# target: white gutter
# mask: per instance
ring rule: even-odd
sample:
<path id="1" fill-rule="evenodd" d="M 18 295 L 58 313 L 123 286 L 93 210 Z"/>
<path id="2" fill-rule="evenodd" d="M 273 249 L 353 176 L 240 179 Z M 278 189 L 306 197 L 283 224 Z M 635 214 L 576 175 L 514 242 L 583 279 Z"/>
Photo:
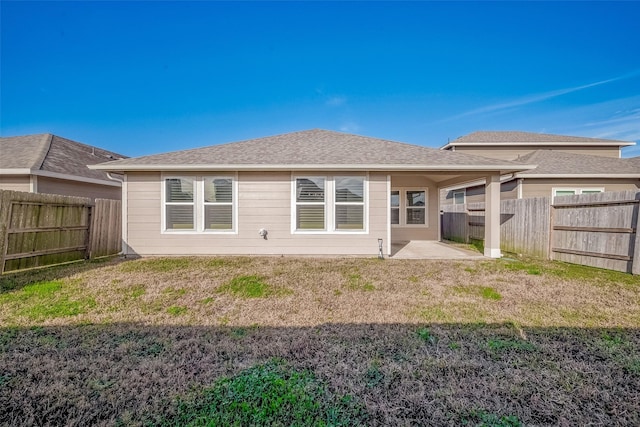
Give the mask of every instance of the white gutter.
<path id="1" fill-rule="evenodd" d="M 112 172 L 107 172 L 107 177 L 112 180 L 117 182 L 122 183 L 124 181 L 124 177 L 122 177 L 122 179 L 117 178 L 112 175 Z"/>
<path id="2" fill-rule="evenodd" d="M 320 170 L 352 171 L 357 170 L 380 171 L 404 171 L 459 172 L 498 171 L 515 171 L 536 169 L 537 165 L 522 165 L 506 164 L 484 165 L 425 165 L 417 164 L 413 165 L 395 164 L 386 165 L 376 164 L 367 164 L 361 165 L 343 164 L 294 165 L 278 164 L 274 165 L 254 164 L 202 164 L 188 165 L 182 164 L 174 165 L 168 164 L 146 165 L 137 164 L 121 165 L 112 165 L 106 164 L 89 165 L 88 167 L 93 170 L 116 171 L 120 172 L 133 171 L 279 171 Z"/>
<path id="3" fill-rule="evenodd" d="M 46 177 L 87 183 L 111 186 L 120 187 L 119 183 L 106 180 L 79 176 L 60 173 L 48 171 L 27 169 L 25 168 L 20 168 L 12 169 L 6 168 L 4 169 L 0 169 L 0 175 L 30 175 Z"/>
<path id="4" fill-rule="evenodd" d="M 477 179 L 479 180 L 470 181 L 458 184 L 454 186 L 439 188 L 447 191 L 457 190 L 486 184 L 486 179 Z M 502 175 L 500 178 L 500 183 L 502 183 L 510 181 L 516 177 L 516 173 L 509 173 L 511 174 Z M 517 176 L 520 177 L 519 173 Z"/>
<path id="5" fill-rule="evenodd" d="M 450 142 L 440 148 L 442 150 L 451 147 L 461 146 L 483 148 L 494 146 L 531 146 L 535 147 L 537 146 L 541 147 L 548 146 L 565 146 L 588 147 L 599 146 L 616 147 L 632 146 L 637 144 L 634 142 L 578 142 L 574 141 L 560 142 L 543 142 L 539 141 L 533 142 L 457 142 Z"/>
<path id="6" fill-rule="evenodd" d="M 603 178 L 607 179 L 624 178 L 640 178 L 640 173 L 625 173 L 597 174 L 526 174 L 517 173 L 517 178 L 583 178 Z"/>

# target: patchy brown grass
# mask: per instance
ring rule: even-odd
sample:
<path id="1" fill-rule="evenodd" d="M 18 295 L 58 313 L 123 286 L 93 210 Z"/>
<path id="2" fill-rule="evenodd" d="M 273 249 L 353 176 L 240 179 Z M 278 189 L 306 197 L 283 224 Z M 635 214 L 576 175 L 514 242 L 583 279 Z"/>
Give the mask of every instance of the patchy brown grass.
<path id="1" fill-rule="evenodd" d="M 371 425 L 474 425 L 511 416 L 527 425 L 640 424 L 640 277 L 563 264 L 528 260 L 474 261 L 434 261 L 361 259 L 203 258 L 143 259 L 71 266 L 0 277 L 0 424 L 44 425 L 139 425 L 157 422 L 174 411 L 176 398 L 274 358 L 282 359 L 296 369 L 313 371 L 335 394 L 352 396 L 366 408 Z M 38 316 L 29 315 L 42 305 L 42 295 L 33 294 L 37 283 L 63 283 L 46 289 L 67 305 L 91 300 L 78 311 L 49 310 Z"/>

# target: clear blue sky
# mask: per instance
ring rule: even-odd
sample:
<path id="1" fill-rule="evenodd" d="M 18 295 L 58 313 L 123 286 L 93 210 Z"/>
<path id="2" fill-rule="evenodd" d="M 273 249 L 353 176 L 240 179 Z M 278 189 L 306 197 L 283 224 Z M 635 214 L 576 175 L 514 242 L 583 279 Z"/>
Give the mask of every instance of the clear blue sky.
<path id="1" fill-rule="evenodd" d="M 1 1 L 1 89 L 0 134 L 6 136 L 48 132 L 132 156 L 177 150 L 313 128 L 336 130 L 435 147 L 475 130 L 517 130 L 640 141 L 640 2 L 497 2 L 493 3 L 383 2 L 17 2 Z M 624 150 L 623 156 L 640 156 L 640 146 Z"/>

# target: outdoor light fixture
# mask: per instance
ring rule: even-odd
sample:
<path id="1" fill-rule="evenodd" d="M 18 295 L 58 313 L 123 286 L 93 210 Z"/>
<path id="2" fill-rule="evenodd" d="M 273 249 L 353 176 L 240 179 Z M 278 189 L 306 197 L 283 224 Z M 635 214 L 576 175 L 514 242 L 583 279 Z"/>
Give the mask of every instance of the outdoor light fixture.
<path id="1" fill-rule="evenodd" d="M 384 259 L 383 252 L 383 239 L 379 238 L 378 241 L 378 247 L 379 251 L 378 256 L 379 259 Z"/>

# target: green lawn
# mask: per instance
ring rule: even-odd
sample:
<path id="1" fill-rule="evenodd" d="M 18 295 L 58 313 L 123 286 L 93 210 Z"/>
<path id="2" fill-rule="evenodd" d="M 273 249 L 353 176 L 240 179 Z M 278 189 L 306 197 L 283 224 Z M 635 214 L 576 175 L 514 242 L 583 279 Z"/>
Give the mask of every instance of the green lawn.
<path id="1" fill-rule="evenodd" d="M 83 263 L 0 277 L 0 425 L 414 425 L 640 425 L 640 277 L 567 264 L 529 260 L 427 261 L 412 260 L 206 257 L 198 258 L 165 258 Z"/>

